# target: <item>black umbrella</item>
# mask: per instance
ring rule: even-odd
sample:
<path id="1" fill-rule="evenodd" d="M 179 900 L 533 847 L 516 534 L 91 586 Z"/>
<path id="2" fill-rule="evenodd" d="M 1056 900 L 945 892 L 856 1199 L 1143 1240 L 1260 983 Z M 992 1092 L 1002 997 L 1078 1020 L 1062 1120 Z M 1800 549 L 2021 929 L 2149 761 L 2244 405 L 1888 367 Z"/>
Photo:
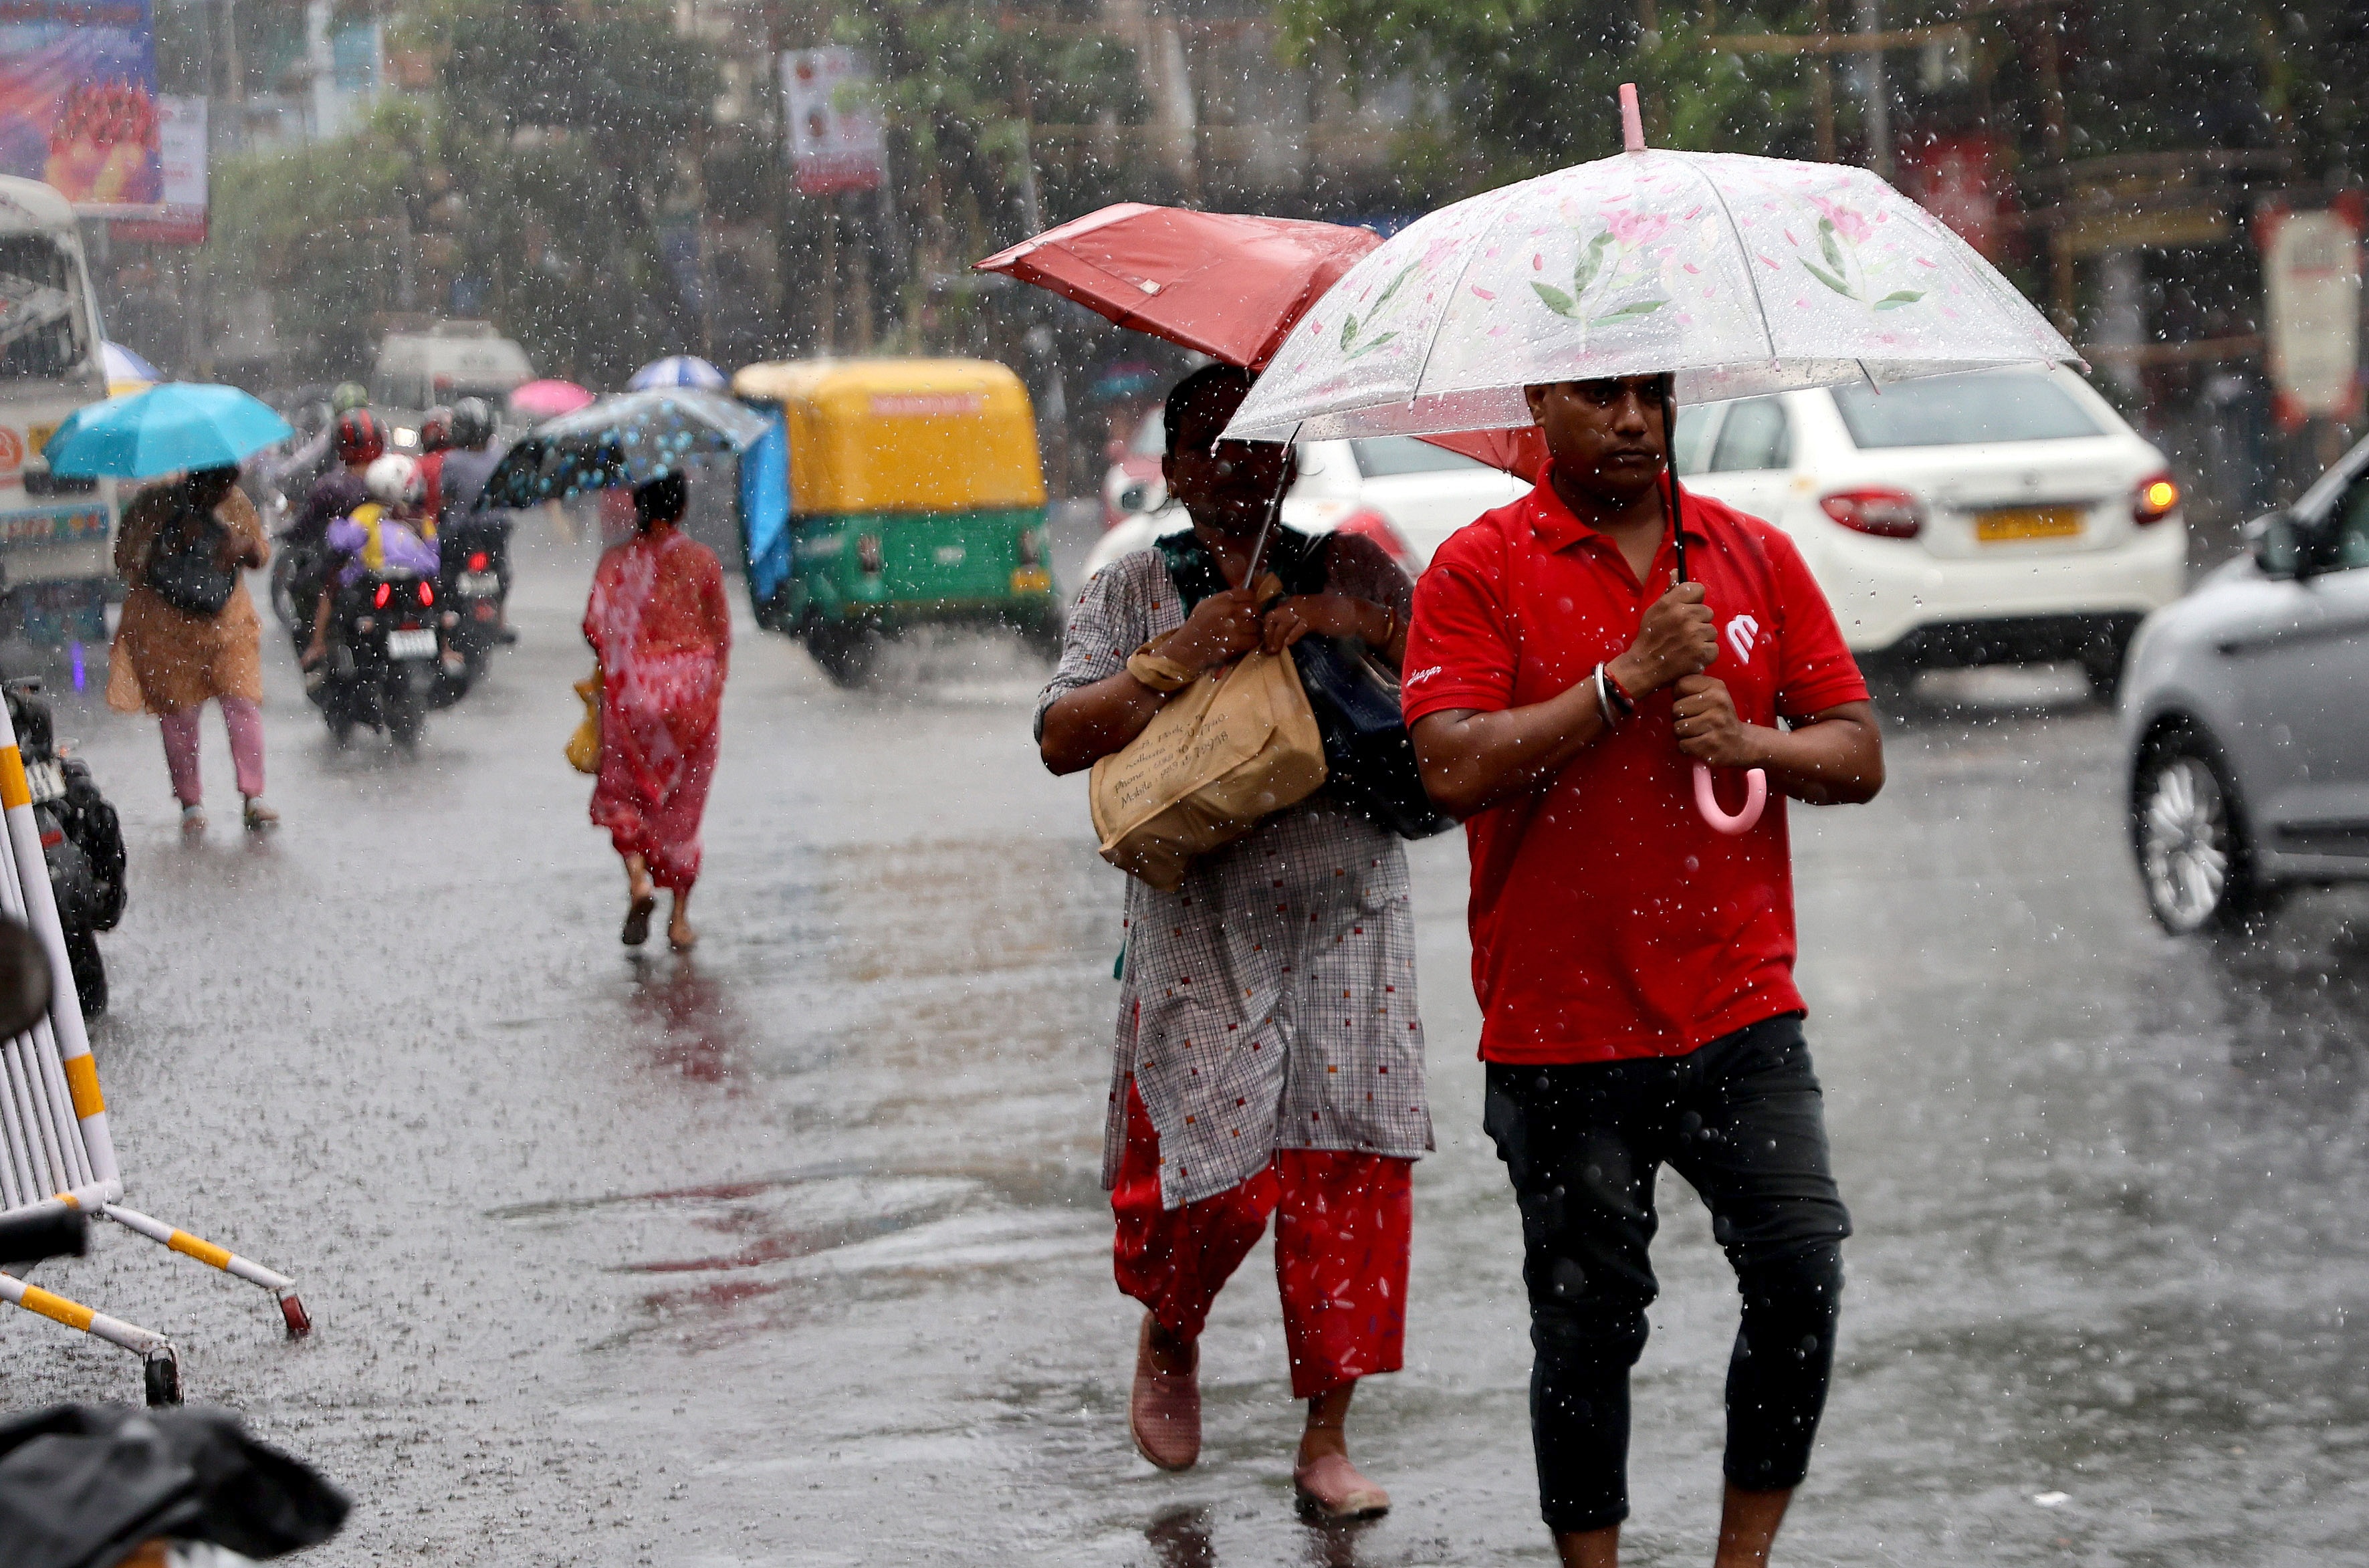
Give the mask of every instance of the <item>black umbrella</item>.
<path id="1" fill-rule="evenodd" d="M 154 1412 L 123 1406 L 66 1404 L 0 1424 L 0 1560 L 12 1568 L 111 1568 L 152 1538 L 204 1541 L 255 1559 L 271 1558 L 326 1540 L 339 1529 L 350 1506 L 348 1499 L 301 1461 L 249 1438 L 231 1412 L 200 1407 Z"/>
<path id="2" fill-rule="evenodd" d="M 594 490 L 633 486 L 684 469 L 694 456 L 743 452 L 769 429 L 767 421 L 728 397 L 692 389 L 668 388 L 605 396 L 584 408 L 541 422 L 505 454 L 487 480 L 475 504 L 477 509 L 522 509 Z"/>

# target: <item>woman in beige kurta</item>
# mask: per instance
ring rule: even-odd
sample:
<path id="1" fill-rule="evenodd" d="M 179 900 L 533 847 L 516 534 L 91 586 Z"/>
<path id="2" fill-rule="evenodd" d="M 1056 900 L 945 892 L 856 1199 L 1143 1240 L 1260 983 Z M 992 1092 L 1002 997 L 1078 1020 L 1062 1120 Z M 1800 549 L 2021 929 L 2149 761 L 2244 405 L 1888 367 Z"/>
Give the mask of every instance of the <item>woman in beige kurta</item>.
<path id="1" fill-rule="evenodd" d="M 200 832 L 205 827 L 199 761 L 200 715 L 209 698 L 220 704 L 229 736 L 247 829 L 259 831 L 277 825 L 279 816 L 264 802 L 259 619 L 244 582 L 235 580 L 223 610 L 210 617 L 167 604 L 143 579 L 158 531 L 189 505 L 210 516 L 223 529 L 216 561 L 226 569 L 262 567 L 269 556 L 259 516 L 237 485 L 235 467 L 200 471 L 142 493 L 124 510 L 114 552 L 115 567 L 129 588 L 111 652 L 107 701 L 119 711 L 159 715 L 172 785 L 181 807 L 184 831 Z"/>

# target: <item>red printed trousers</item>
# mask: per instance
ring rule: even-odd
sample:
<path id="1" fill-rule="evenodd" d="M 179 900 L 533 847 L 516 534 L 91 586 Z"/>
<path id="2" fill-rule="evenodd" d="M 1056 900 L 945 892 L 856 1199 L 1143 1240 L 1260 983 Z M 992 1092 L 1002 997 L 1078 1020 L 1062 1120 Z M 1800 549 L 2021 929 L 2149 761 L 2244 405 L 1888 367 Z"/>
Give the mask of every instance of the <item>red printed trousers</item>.
<path id="1" fill-rule="evenodd" d="M 1267 1168 L 1229 1190 L 1171 1210 L 1162 1206 L 1158 1134 L 1130 1079 L 1126 1142 L 1111 1199 L 1116 1219 L 1115 1275 L 1121 1292 L 1149 1307 L 1163 1328 L 1184 1339 L 1197 1339 L 1216 1295 L 1276 1217 L 1276 1261 L 1294 1398 L 1309 1399 L 1367 1375 L 1401 1368 L 1411 1230 L 1411 1161 L 1349 1150 L 1278 1150 Z"/>

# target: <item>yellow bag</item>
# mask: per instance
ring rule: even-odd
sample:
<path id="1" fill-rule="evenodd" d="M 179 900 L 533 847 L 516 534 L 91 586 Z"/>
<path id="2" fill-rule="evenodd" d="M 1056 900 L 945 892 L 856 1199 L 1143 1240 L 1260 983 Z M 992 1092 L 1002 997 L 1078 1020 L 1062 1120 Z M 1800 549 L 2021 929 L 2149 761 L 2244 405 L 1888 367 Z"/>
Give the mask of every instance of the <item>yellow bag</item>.
<path id="1" fill-rule="evenodd" d="M 592 675 L 574 684 L 574 689 L 583 701 L 585 715 L 566 744 L 565 754 L 571 767 L 584 774 L 598 774 L 601 747 L 601 705 L 603 681 L 602 672 L 596 668 Z"/>
<path id="2" fill-rule="evenodd" d="M 1174 695 L 1127 747 L 1093 764 L 1089 798 L 1104 859 L 1164 892 L 1180 887 L 1190 859 L 1243 835 L 1261 818 L 1300 802 L 1323 784 L 1327 774 L 1322 737 L 1288 650 L 1276 657 L 1255 649 L 1230 668 L 1211 671 Z"/>

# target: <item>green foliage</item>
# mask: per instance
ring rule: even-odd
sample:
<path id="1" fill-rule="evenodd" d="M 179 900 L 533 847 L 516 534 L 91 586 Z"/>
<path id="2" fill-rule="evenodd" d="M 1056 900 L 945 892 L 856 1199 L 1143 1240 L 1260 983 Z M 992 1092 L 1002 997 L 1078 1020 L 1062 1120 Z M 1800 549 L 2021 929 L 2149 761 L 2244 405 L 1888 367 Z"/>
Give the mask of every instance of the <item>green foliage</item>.
<path id="1" fill-rule="evenodd" d="M 282 339 L 314 346 L 322 380 L 365 370 L 387 315 L 403 310 L 406 271 L 413 311 L 441 315 L 453 278 L 475 279 L 486 300 L 486 314 L 523 343 L 540 368 L 600 383 L 616 382 L 651 354 L 675 345 L 681 293 L 659 258 L 657 227 L 675 193 L 675 180 L 704 132 L 717 77 L 701 45 L 675 36 L 670 9 L 638 0 L 586 16 L 558 6 L 444 0 L 421 22 L 422 37 L 450 40 L 436 99 L 390 98 L 359 132 L 333 141 L 223 161 L 215 170 L 216 232 L 240 243 L 210 245 L 203 256 L 223 298 L 260 286 L 275 292 Z"/>

